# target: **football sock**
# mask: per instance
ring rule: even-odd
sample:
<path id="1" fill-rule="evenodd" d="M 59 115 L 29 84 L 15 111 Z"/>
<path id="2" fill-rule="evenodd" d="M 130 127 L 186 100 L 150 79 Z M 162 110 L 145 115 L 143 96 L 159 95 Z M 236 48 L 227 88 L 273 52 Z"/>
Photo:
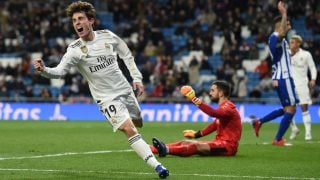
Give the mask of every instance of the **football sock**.
<path id="1" fill-rule="evenodd" d="M 305 130 L 306 134 L 309 133 L 310 135 L 311 131 L 311 117 L 309 113 L 309 111 L 306 111 L 302 113 L 303 123 L 304 121 Z"/>
<path id="2" fill-rule="evenodd" d="M 284 110 L 281 108 L 282 109 L 278 109 L 273 111 L 262 118 L 260 118 L 261 125 L 262 124 L 266 122 L 270 121 L 278 117 L 283 115 L 284 114 Z"/>
<path id="3" fill-rule="evenodd" d="M 297 130 L 298 128 L 296 125 L 295 120 L 293 118 L 291 123 L 292 127 L 292 130 Z"/>
<path id="4" fill-rule="evenodd" d="M 149 146 L 142 138 L 140 134 L 137 134 L 129 138 L 129 143 L 132 148 L 138 155 L 140 157 L 149 165 L 154 168 L 156 168 L 156 166 L 162 164 L 157 161 L 157 160 L 154 156 Z"/>
<path id="5" fill-rule="evenodd" d="M 195 144 L 185 144 L 187 145 L 176 146 L 172 146 L 168 148 L 169 154 L 173 155 L 184 156 L 182 157 L 190 156 L 196 154 L 197 154 L 197 148 Z"/>
<path id="6" fill-rule="evenodd" d="M 281 140 L 281 139 L 290 125 L 292 119 L 294 115 L 295 114 L 288 113 L 286 112 L 281 120 L 279 128 L 275 138 L 277 141 Z"/>

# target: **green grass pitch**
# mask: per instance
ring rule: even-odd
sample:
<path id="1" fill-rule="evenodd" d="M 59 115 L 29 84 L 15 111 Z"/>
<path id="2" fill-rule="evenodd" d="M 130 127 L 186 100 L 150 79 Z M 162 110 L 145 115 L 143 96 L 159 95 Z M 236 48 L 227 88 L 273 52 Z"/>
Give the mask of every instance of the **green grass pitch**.
<path id="1" fill-rule="evenodd" d="M 154 170 L 150 167 L 131 150 L 125 137 L 121 132 L 113 133 L 111 127 L 105 122 L 84 122 L 32 121 L 0 121 L 0 180 L 25 179 L 43 179 L 50 180 L 63 179 L 67 180 L 78 179 L 158 179 Z M 312 124 L 313 140 L 307 143 L 304 139 L 304 128 L 302 123 L 298 125 L 301 132 L 297 139 L 289 142 L 294 145 L 283 147 L 275 147 L 270 144 L 278 128 L 278 124 L 266 124 L 262 127 L 260 138 L 255 138 L 250 124 L 244 122 L 242 137 L 238 153 L 235 157 L 204 157 L 198 156 L 186 157 L 168 156 L 164 158 L 158 158 L 171 172 L 169 179 L 258 179 L 320 179 L 320 124 Z M 188 129 L 197 130 L 204 127 L 207 123 L 174 123 L 154 122 L 144 124 L 144 127 L 139 130 L 145 140 L 150 143 L 153 136 L 157 137 L 168 143 L 183 139 L 181 130 Z M 210 135 L 202 139 L 211 139 L 214 135 Z M 290 131 L 284 136 L 288 139 Z"/>

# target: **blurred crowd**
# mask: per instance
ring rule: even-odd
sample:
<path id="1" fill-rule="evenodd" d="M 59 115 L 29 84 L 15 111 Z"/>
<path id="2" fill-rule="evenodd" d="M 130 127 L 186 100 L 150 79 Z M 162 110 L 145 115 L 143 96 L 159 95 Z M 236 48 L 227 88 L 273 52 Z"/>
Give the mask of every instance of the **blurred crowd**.
<path id="1" fill-rule="evenodd" d="M 268 35 L 272 32 L 273 28 L 271 24 L 273 18 L 278 15 L 276 0 L 257 1 L 253 0 L 137 0 L 128 1 L 124 0 L 87 0 L 95 6 L 98 14 L 95 29 L 110 29 L 126 41 L 134 56 L 137 64 L 143 75 L 143 80 L 146 87 L 146 94 L 141 100 L 147 102 L 153 99 L 180 99 L 179 86 L 186 84 L 192 84 L 201 96 L 209 102 L 206 86 L 198 83 L 201 75 L 205 72 L 215 75 L 216 79 L 223 79 L 233 84 L 232 96 L 236 98 L 261 98 L 264 91 L 272 91 L 271 82 L 270 57 L 259 58 L 259 47 L 267 44 Z M 90 102 L 89 90 L 86 81 L 72 69 L 60 83 L 44 78 L 36 74 L 31 65 L 32 53 L 40 53 L 46 64 L 51 67 L 57 66 L 69 43 L 76 38 L 71 22 L 65 15 L 65 9 L 72 0 L 58 1 L 41 1 L 1 0 L 0 5 L 0 47 L 1 57 L 21 57 L 23 61 L 15 66 L 0 66 L 0 97 L 11 97 L 15 100 L 22 101 L 27 98 L 57 99 L 61 101 L 83 102 Z M 320 3 L 316 0 L 306 0 L 304 1 L 288 1 L 288 14 L 293 22 L 293 30 L 304 38 L 303 47 L 311 52 L 320 73 L 320 37 Z M 175 61 L 181 61 L 181 57 L 192 51 L 203 52 L 200 58 L 192 57 L 190 63 L 182 67 L 176 65 Z M 245 59 L 259 60 L 262 62 L 251 72 L 247 72 L 243 65 Z M 224 38 L 220 49 L 214 50 L 215 37 Z M 319 87 L 320 83 L 318 77 L 317 86 L 313 94 L 313 98 L 320 98 Z M 258 83 L 253 86 L 247 85 L 252 77 L 258 78 Z M 211 62 L 212 57 L 219 57 L 217 61 L 223 62 L 218 66 Z M 128 74 L 127 69 L 123 68 L 124 74 Z M 243 35 L 245 29 L 249 36 Z M 119 58 L 119 65 L 124 66 Z"/>

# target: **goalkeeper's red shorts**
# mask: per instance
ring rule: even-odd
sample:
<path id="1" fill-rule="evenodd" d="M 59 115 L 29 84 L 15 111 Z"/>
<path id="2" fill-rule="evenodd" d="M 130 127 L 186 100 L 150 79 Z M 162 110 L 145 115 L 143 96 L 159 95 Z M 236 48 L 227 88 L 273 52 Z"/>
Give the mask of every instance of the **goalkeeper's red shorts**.
<path id="1" fill-rule="evenodd" d="M 212 141 L 206 141 L 206 142 L 210 147 L 210 154 L 216 156 L 234 156 L 237 152 L 237 145 L 233 143 L 231 143 L 227 141 L 218 140 L 214 140 Z"/>

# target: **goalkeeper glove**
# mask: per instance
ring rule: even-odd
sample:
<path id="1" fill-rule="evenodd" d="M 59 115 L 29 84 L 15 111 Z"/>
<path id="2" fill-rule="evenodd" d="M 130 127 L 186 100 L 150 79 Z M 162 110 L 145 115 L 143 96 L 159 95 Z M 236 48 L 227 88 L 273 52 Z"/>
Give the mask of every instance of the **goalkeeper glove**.
<path id="1" fill-rule="evenodd" d="M 180 90 L 181 93 L 188 99 L 196 105 L 199 106 L 202 102 L 203 101 L 195 96 L 195 92 L 191 86 L 187 85 L 186 86 L 182 86 Z"/>
<path id="2" fill-rule="evenodd" d="M 202 136 L 200 131 L 188 130 L 184 130 L 183 132 L 183 136 L 190 139 L 195 138 L 203 137 Z"/>

